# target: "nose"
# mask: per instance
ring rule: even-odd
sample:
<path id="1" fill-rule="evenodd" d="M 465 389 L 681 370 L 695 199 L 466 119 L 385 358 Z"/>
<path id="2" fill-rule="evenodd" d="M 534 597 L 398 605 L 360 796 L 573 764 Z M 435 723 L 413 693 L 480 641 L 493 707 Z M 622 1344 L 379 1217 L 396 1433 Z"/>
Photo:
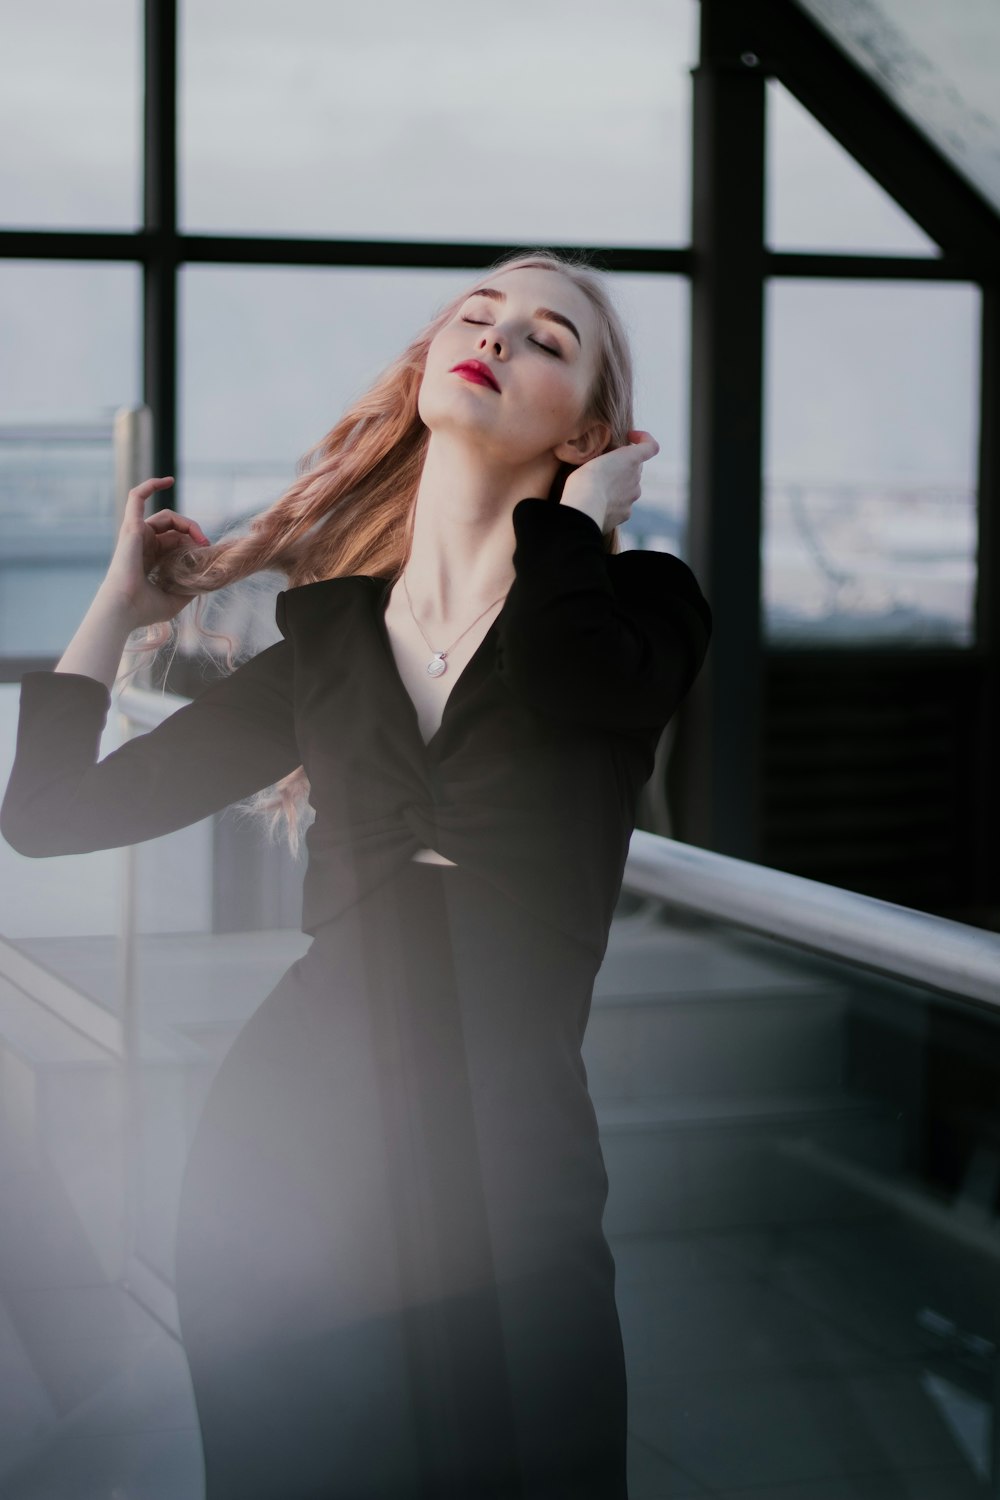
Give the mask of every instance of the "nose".
<path id="1" fill-rule="evenodd" d="M 494 330 L 492 341 L 493 348 L 499 353 L 501 349 L 501 341 Z M 491 342 L 489 334 L 481 336 L 480 347 L 484 349 Z"/>

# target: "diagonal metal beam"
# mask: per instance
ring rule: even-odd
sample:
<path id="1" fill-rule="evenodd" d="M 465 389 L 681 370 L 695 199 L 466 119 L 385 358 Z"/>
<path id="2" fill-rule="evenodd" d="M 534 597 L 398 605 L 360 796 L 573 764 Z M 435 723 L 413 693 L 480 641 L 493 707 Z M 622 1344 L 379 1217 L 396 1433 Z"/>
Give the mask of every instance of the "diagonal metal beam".
<path id="1" fill-rule="evenodd" d="M 946 253 L 969 258 L 987 278 L 996 275 L 1000 258 L 1000 214 L 896 104 L 794 0 L 753 0 L 742 7 L 747 46 L 759 54 L 764 72 L 773 74 Z"/>

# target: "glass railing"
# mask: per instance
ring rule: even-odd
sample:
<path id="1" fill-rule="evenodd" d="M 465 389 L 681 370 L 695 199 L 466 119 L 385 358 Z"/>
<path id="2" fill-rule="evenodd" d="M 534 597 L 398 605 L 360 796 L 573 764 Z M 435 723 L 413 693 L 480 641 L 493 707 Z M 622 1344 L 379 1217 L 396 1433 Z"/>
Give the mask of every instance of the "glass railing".
<path id="1" fill-rule="evenodd" d="M 842 1496 L 995 1493 L 1000 1282 L 1000 936 L 637 831 L 582 1051 L 610 1182 L 604 1225 L 617 1267 L 616 1290 L 629 1378 L 631 1494 L 652 1500 L 666 1482 L 713 1494 L 803 1486 Z M 197 1435 L 173 1303 L 173 1240 L 181 1175 L 197 1118 L 217 1068 L 245 1022 L 309 941 L 298 929 L 213 934 L 205 918 L 211 875 L 210 827 L 181 852 L 177 834 L 117 853 L 124 890 L 118 934 L 76 935 L 85 959 L 74 973 L 68 939 L 55 931 L 3 944 L 86 990 L 101 1005 L 114 983 L 124 1036 L 120 1056 L 85 1036 L 80 1016 L 56 1024 L 42 985 L 35 1009 L 51 1024 L 30 1034 L 28 972 L 21 973 L 23 1003 L 4 1036 L 8 1126 L 41 1171 L 54 1204 L 42 1226 L 10 1199 L 27 1261 L 55 1304 L 97 1292 L 125 1294 L 146 1333 L 121 1335 L 119 1364 L 107 1352 L 121 1304 L 107 1300 L 107 1326 L 76 1314 L 64 1358 L 92 1367 L 86 1402 L 122 1399 L 122 1382 L 164 1380 L 152 1327 L 179 1351 L 156 1398 L 187 1414 L 173 1441 L 196 1455 Z M 37 1347 L 28 1325 L 21 1358 L 59 1360 L 57 1335 Z M 72 856 L 80 890 L 99 855 Z M 136 694 L 141 728 L 155 694 Z M 22 861 L 26 869 L 54 869 L 53 861 Z"/>
<path id="2" fill-rule="evenodd" d="M 153 1495 L 193 1500 L 202 1492 L 200 1438 L 173 1293 L 175 1236 L 183 1171 L 204 1098 L 228 1048 L 250 1015 L 310 940 L 298 929 L 219 931 L 217 902 L 225 814 L 129 848 L 41 859 L 26 858 L 0 840 L 0 1159 L 5 1173 L 0 1227 L 0 1496 Z M 155 721 L 185 701 L 156 692 L 127 688 L 113 704 L 99 753 L 106 756 L 130 733 L 144 733 Z M 13 754 L 19 686 L 5 683 L 0 691 L 4 786 Z M 7 1431 L 3 1413 L 24 1416 Z M 289 883 L 287 861 L 277 873 Z"/>
<path id="3" fill-rule="evenodd" d="M 967 976 L 983 958 L 991 997 L 978 999 L 883 973 L 693 909 L 656 901 L 620 922 L 598 982 L 584 1053 L 610 1184 L 604 1223 L 617 1267 L 616 1290 L 629 1376 L 630 1462 L 635 1494 L 897 1496 L 997 1495 L 997 1404 L 1000 1370 L 1000 937 L 969 933 Z M 661 877 L 676 892 L 684 889 L 685 852 L 641 835 L 630 890 L 648 890 L 650 863 L 662 855 Z M 803 914 L 789 876 L 781 918 Z M 713 856 L 706 856 L 700 895 L 707 902 Z"/>

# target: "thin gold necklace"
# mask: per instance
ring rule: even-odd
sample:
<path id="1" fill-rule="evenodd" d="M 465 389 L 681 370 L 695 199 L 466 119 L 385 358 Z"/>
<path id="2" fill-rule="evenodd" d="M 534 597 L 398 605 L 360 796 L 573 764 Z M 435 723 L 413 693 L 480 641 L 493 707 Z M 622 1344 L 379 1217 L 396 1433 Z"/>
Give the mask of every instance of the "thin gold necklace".
<path id="1" fill-rule="evenodd" d="M 436 651 L 431 647 L 413 610 L 404 571 L 402 579 L 411 615 L 420 632 L 429 648 L 433 653 L 431 660 L 426 665 L 426 672 L 433 677 L 438 677 L 446 671 L 447 667 L 446 658 L 448 654 L 463 636 L 492 608 L 504 598 L 509 589 L 495 600 L 482 611 L 450 646 L 444 650 Z"/>

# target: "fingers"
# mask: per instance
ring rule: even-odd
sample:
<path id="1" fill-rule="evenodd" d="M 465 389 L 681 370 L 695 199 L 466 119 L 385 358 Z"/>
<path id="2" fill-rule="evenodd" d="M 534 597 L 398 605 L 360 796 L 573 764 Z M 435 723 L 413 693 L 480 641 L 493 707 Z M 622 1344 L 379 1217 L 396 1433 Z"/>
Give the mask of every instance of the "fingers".
<path id="1" fill-rule="evenodd" d="M 174 483 L 173 476 L 147 479 L 129 491 L 126 514 L 137 512 L 138 518 L 142 520 L 146 499 L 156 490 Z"/>
<path id="2" fill-rule="evenodd" d="M 197 522 L 168 508 L 162 508 L 145 519 L 145 524 L 161 535 L 173 531 L 190 535 L 196 543 L 210 544 L 210 540 Z"/>
<path id="3" fill-rule="evenodd" d="M 142 522 L 154 532 L 158 538 L 173 532 L 186 533 L 198 544 L 211 546 L 210 539 L 197 522 L 167 507 L 161 508 L 148 517 L 144 516 L 146 499 L 156 491 L 174 483 L 173 475 L 147 479 L 129 492 L 130 509 L 126 510 L 126 516 L 134 522 Z"/>
<path id="4" fill-rule="evenodd" d="M 656 455 L 660 450 L 660 445 L 650 432 L 640 429 L 631 429 L 628 433 L 630 444 L 639 449 L 648 450 L 642 454 L 643 461 Z"/>
<path id="5" fill-rule="evenodd" d="M 173 482 L 173 476 L 167 476 L 160 478 L 151 478 L 132 488 L 129 492 L 124 509 L 121 527 L 122 532 L 137 532 L 142 530 L 146 501 L 153 492 Z"/>

